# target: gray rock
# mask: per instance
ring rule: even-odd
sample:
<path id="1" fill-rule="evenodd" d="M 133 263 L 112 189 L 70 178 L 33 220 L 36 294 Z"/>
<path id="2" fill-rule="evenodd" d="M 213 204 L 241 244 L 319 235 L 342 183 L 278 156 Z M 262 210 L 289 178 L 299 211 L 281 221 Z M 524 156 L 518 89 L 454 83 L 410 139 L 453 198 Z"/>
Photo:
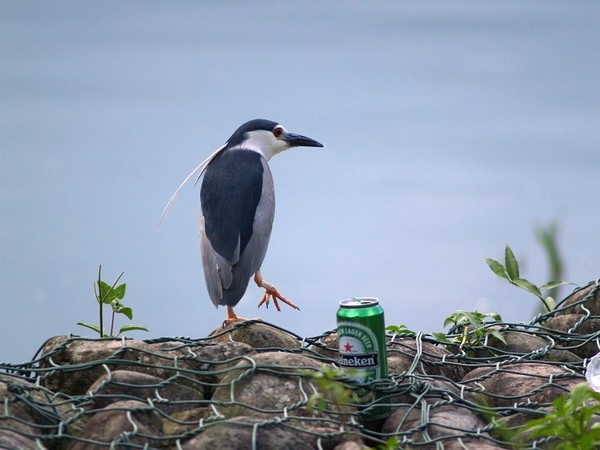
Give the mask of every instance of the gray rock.
<path id="1" fill-rule="evenodd" d="M 333 450 L 371 450 L 372 447 L 367 447 L 364 443 L 357 441 L 345 441 L 335 446 Z"/>
<path id="2" fill-rule="evenodd" d="M 582 314 L 560 314 L 551 318 L 543 325 L 551 330 L 556 330 L 562 333 L 555 333 L 554 338 L 564 346 L 569 346 L 571 352 L 582 358 L 589 358 L 595 355 L 599 352 L 596 339 L 592 337 L 600 328 L 600 319 L 596 318 L 587 318 Z"/>
<path id="3" fill-rule="evenodd" d="M 600 316 L 600 287 L 594 281 L 581 288 L 579 288 L 573 291 L 560 306 L 560 311 L 557 312 L 557 315 L 570 314 L 586 314 L 586 311 L 582 308 L 582 304 L 593 315 Z"/>
<path id="4" fill-rule="evenodd" d="M 214 423 L 206 426 L 204 431 L 181 446 L 183 450 L 244 450 L 253 449 L 253 440 L 256 448 L 262 450 L 307 450 L 314 447 L 307 442 L 307 435 L 285 425 L 250 417 L 237 417 L 230 420 Z"/>
<path id="5" fill-rule="evenodd" d="M 116 402 L 136 398 L 143 402 L 150 399 L 157 408 L 167 414 L 171 414 L 175 412 L 193 408 L 194 401 L 204 400 L 201 390 L 202 386 L 198 385 L 198 391 L 171 381 L 165 383 L 163 379 L 143 373 L 124 370 L 117 370 L 101 377 L 90 387 L 88 394 L 93 396 L 93 409 L 100 409 Z"/>
<path id="6" fill-rule="evenodd" d="M 248 321 L 233 323 L 224 327 L 219 327 L 208 335 L 216 342 L 238 342 L 247 344 L 256 349 L 296 349 L 300 347 L 300 342 L 291 335 L 266 323 Z"/>
<path id="7" fill-rule="evenodd" d="M 198 391 L 198 383 L 215 383 L 219 380 L 214 373 L 204 373 L 209 371 L 228 367 L 237 363 L 236 357 L 253 352 L 252 348 L 246 345 L 237 343 L 216 344 L 210 343 L 205 346 L 187 347 L 183 350 L 180 345 L 172 343 L 147 343 L 143 341 L 127 339 L 111 339 L 93 340 L 60 336 L 49 340 L 44 347 L 40 362 L 42 382 L 48 389 L 70 395 L 83 395 L 98 378 L 106 374 L 105 366 L 110 371 L 125 370 L 145 373 L 163 379 L 168 379 L 183 373 L 187 379 L 182 378 L 178 382 Z M 223 362 L 218 359 L 222 357 L 227 357 Z"/>
<path id="8" fill-rule="evenodd" d="M 318 343 L 322 345 L 313 345 L 309 348 L 317 353 L 330 358 L 335 359 L 339 359 L 339 351 L 338 344 L 339 340 L 336 331 L 321 338 Z"/>
<path id="9" fill-rule="evenodd" d="M 424 422 L 422 409 L 405 406 L 396 409 L 386 421 L 382 429 L 382 433 L 414 432 L 408 435 L 412 444 L 405 444 L 401 448 L 415 448 L 431 450 L 439 448 L 435 442 L 427 444 L 431 440 L 438 442 L 446 449 L 462 449 L 466 448 L 489 449 L 496 449 L 503 448 L 494 444 L 490 436 L 486 432 L 480 433 L 480 438 L 465 437 L 465 433 L 473 433 L 484 428 L 485 424 L 481 418 L 470 410 L 457 404 L 453 405 L 431 406 L 427 412 L 427 418 Z"/>
<path id="10" fill-rule="evenodd" d="M 470 388 L 467 392 L 467 397 L 476 402 L 486 404 L 493 407 L 511 406 L 516 403 L 541 402 L 551 402 L 559 396 L 569 391 L 576 384 L 584 380 L 583 376 L 578 376 L 565 368 L 547 363 L 516 363 L 512 364 L 504 364 L 499 368 L 486 366 L 475 369 L 468 373 L 461 382 Z"/>
<path id="11" fill-rule="evenodd" d="M 570 351 L 558 348 L 556 348 L 556 340 L 553 341 L 541 335 L 532 334 L 531 332 L 510 330 L 506 331 L 502 331 L 499 327 L 491 327 L 498 328 L 507 343 L 502 342 L 490 334 L 487 347 L 477 347 L 474 356 L 479 357 L 485 357 L 510 354 L 516 357 L 520 356 L 526 359 L 545 361 L 552 361 L 568 363 L 581 363 L 583 359 Z"/>
<path id="12" fill-rule="evenodd" d="M 17 378 L 0 375 L 0 428 L 0 448 L 37 449 L 35 439 L 30 436 L 43 435 L 42 425 L 51 425 L 45 414 L 52 416 L 52 405 L 48 405 L 48 402 L 42 393 L 37 391 L 33 385 L 22 381 Z M 32 407 L 39 403 L 49 406 L 45 407 Z"/>
<path id="13" fill-rule="evenodd" d="M 212 400 L 225 403 L 217 408 L 225 417 L 246 416 L 260 417 L 264 419 L 284 416 L 284 409 L 291 415 L 303 417 L 313 417 L 307 410 L 304 404 L 315 389 L 301 371 L 308 370 L 316 371 L 323 365 L 313 359 L 299 354 L 279 352 L 266 352 L 249 357 L 247 361 L 241 361 L 223 380 L 224 385 L 217 388 Z M 333 413 L 314 411 L 315 416 L 340 420 L 340 414 L 347 414 L 355 412 L 355 408 L 331 404 L 327 406 Z M 308 426 L 303 421 L 299 426 Z"/>
<path id="14" fill-rule="evenodd" d="M 148 436 L 158 437 L 162 435 L 162 423 L 159 414 L 147 404 L 134 400 L 130 400 L 111 404 L 94 414 L 84 427 L 82 431 L 68 448 L 70 450 L 85 450 L 106 448 L 108 443 L 114 442 L 114 449 L 126 448 L 121 444 L 130 443 L 140 445 L 147 444 L 152 447 L 159 447 L 161 442 Z"/>
<path id="15" fill-rule="evenodd" d="M 462 365 L 457 364 L 453 364 L 453 353 L 442 347 L 426 341 L 422 341 L 418 347 L 414 337 L 397 337 L 388 342 L 387 353 L 388 359 L 391 363 L 388 368 L 388 374 L 401 374 L 405 373 L 413 366 L 416 373 L 430 375 L 442 375 L 454 381 L 460 380 L 464 376 L 465 371 Z"/>
<path id="16" fill-rule="evenodd" d="M 40 443 L 41 447 L 37 445 L 34 439 L 19 433 L 22 431 L 4 430 L 0 430 L 0 449 L 39 450 L 44 450 L 47 448 Z M 9 420 L 10 421 L 2 421 L 2 426 L 8 428 L 16 429 L 17 427 L 15 423 Z"/>

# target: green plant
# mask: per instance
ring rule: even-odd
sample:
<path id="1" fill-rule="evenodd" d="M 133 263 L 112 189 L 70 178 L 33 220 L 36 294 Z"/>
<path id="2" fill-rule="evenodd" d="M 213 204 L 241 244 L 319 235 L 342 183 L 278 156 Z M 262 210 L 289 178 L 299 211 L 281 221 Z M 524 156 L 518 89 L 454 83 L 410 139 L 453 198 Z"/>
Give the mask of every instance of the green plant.
<path id="1" fill-rule="evenodd" d="M 351 370 L 346 370 L 333 366 L 324 366 L 316 371 L 302 371 L 314 383 L 316 390 L 309 398 L 307 404 L 307 409 L 309 413 L 314 414 L 315 410 L 325 411 L 328 402 L 332 402 L 341 409 L 346 406 L 359 403 L 360 399 L 354 390 L 346 386 L 341 380 L 351 375 Z"/>
<path id="2" fill-rule="evenodd" d="M 600 447 L 600 422 L 592 422 L 592 418 L 600 412 L 600 393 L 594 391 L 584 382 L 576 385 L 569 394 L 562 395 L 552 402 L 553 410 L 549 413 L 537 419 L 533 419 L 524 424 L 519 431 L 519 438 L 523 440 L 540 437 L 548 437 L 556 440 L 555 446 L 556 450 L 592 450 Z"/>
<path id="3" fill-rule="evenodd" d="M 386 330 L 390 332 L 395 333 L 399 335 L 413 335 L 417 334 L 413 331 L 409 329 L 404 325 L 390 325 L 385 327 Z"/>
<path id="4" fill-rule="evenodd" d="M 400 442 L 398 436 L 392 436 L 383 444 L 379 445 L 374 449 L 379 450 L 398 450 L 400 447 Z"/>
<path id="5" fill-rule="evenodd" d="M 487 313 L 481 313 L 477 311 L 472 311 L 458 310 L 446 318 L 444 322 L 444 327 L 451 326 L 451 331 L 456 329 L 460 330 L 460 334 L 449 337 L 443 333 L 431 333 L 440 342 L 459 344 L 461 349 L 466 345 L 471 346 L 475 346 L 481 343 L 486 336 L 490 335 L 495 337 L 505 344 L 507 344 L 500 330 L 489 327 L 490 324 L 502 321 L 501 316 L 497 313 L 493 312 Z M 492 322 L 487 321 L 492 318 Z"/>
<path id="6" fill-rule="evenodd" d="M 518 262 L 514 254 L 508 245 L 505 246 L 505 261 L 504 265 L 494 259 L 488 258 L 483 258 L 493 272 L 500 277 L 506 279 L 509 283 L 521 288 L 535 295 L 542 303 L 547 311 L 551 311 L 556 305 L 554 298 L 550 296 L 544 296 L 541 291 L 553 289 L 570 283 L 562 281 L 550 281 L 538 287 L 530 281 L 520 277 Z"/>
<path id="7" fill-rule="evenodd" d="M 120 335 L 125 332 L 137 330 L 142 331 L 149 331 L 144 325 L 134 324 L 125 325 L 120 328 L 118 333 L 114 336 L 114 324 L 116 314 L 124 314 L 129 320 L 133 320 L 133 313 L 132 308 L 126 306 L 121 303 L 125 295 L 126 287 L 125 283 L 117 285 L 124 273 L 123 271 L 111 286 L 101 280 L 101 264 L 99 268 L 97 283 L 94 286 L 94 292 L 95 298 L 99 305 L 99 325 L 90 324 L 90 323 L 79 322 L 76 324 L 92 330 L 99 334 L 100 337 L 115 337 Z M 110 329 L 109 335 L 104 333 L 104 320 L 103 311 L 104 305 L 109 305 L 112 310 Z"/>

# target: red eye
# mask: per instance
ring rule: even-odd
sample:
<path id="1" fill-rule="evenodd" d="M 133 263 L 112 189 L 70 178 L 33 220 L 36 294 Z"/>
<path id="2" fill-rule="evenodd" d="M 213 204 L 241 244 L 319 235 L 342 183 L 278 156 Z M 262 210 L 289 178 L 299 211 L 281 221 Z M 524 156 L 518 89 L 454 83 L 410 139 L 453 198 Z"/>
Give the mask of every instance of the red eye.
<path id="1" fill-rule="evenodd" d="M 273 130 L 273 135 L 277 138 L 281 137 L 283 133 L 283 129 L 280 127 L 275 127 Z"/>

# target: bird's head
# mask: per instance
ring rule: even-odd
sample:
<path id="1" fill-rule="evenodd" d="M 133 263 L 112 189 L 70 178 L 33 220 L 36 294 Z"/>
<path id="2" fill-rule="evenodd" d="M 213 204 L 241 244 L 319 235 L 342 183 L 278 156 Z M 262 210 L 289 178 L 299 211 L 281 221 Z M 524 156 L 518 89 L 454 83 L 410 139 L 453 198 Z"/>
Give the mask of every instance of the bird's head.
<path id="1" fill-rule="evenodd" d="M 273 156 L 278 153 L 293 147 L 305 146 L 310 147 L 323 147 L 323 145 L 315 140 L 298 134 L 288 132 L 282 125 L 272 121 L 261 119 L 256 119 L 245 123 L 234 132 L 227 142 L 226 147 L 230 149 L 237 148 L 242 148 L 255 151 L 261 153 L 267 161 Z"/>

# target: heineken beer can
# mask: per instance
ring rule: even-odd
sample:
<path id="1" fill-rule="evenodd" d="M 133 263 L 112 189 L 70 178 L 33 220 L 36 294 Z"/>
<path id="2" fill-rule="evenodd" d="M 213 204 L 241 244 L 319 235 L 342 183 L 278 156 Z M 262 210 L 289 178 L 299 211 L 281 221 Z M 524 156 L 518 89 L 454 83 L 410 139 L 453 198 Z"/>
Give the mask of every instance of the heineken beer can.
<path id="1" fill-rule="evenodd" d="M 387 379 L 387 367 L 384 312 L 379 303 L 378 299 L 370 297 L 355 297 L 341 301 L 337 316 L 337 330 L 339 341 L 340 364 L 344 369 L 348 369 L 348 377 L 361 384 L 368 384 L 375 380 Z M 377 393 L 373 396 L 373 391 L 364 387 L 356 391 L 365 405 L 362 414 L 365 420 L 378 420 L 385 417 L 389 414 L 389 407 Z"/>

